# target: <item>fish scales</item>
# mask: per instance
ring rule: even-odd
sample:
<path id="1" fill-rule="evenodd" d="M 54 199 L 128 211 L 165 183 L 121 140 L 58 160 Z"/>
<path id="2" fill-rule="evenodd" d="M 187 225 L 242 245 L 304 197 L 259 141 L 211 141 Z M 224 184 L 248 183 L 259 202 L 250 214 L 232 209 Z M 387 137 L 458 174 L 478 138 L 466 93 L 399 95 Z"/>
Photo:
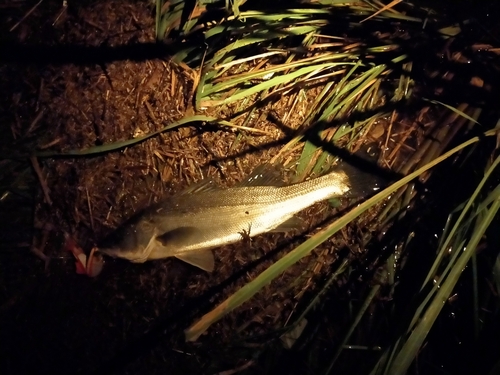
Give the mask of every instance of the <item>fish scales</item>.
<path id="1" fill-rule="evenodd" d="M 343 171 L 335 171 L 320 177 L 303 182 L 285 186 L 241 186 L 225 189 L 209 189 L 189 194 L 177 194 L 147 209 L 118 232 L 117 243 L 99 250 L 112 256 L 124 258 L 136 262 L 175 256 L 205 269 L 212 266 L 196 264 L 198 260 L 186 259 L 193 254 L 200 257 L 201 251 L 242 240 L 244 233 L 251 237 L 274 230 L 302 210 L 320 201 L 347 194 L 351 188 L 349 178 Z"/>
<path id="2" fill-rule="evenodd" d="M 335 173 L 302 183 L 281 187 L 264 186 L 260 187 L 239 187 L 202 193 L 192 197 L 185 197 L 181 196 L 175 200 L 166 201 L 162 210 L 166 213 L 157 218 L 160 231 L 164 232 L 174 229 L 182 223 L 183 226 L 194 226 L 207 229 L 207 233 L 201 241 L 177 250 L 179 252 L 220 245 L 237 241 L 241 239 L 241 234 L 244 230 L 251 236 L 268 232 L 297 213 L 317 202 L 336 196 L 344 195 L 350 189 L 345 182 L 339 183 L 339 174 Z"/>

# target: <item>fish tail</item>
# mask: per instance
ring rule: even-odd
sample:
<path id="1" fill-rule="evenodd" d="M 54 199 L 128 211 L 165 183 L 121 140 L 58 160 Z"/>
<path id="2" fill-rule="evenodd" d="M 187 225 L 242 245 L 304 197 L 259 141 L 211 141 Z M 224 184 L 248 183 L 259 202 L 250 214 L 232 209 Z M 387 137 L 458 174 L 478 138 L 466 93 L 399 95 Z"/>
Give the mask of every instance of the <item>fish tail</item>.
<path id="1" fill-rule="evenodd" d="M 348 178 L 350 189 L 346 195 L 348 197 L 356 198 L 365 197 L 373 195 L 388 185 L 389 181 L 387 178 L 377 174 L 377 169 L 372 172 L 363 170 L 345 162 L 342 162 L 334 169 L 345 173 Z"/>

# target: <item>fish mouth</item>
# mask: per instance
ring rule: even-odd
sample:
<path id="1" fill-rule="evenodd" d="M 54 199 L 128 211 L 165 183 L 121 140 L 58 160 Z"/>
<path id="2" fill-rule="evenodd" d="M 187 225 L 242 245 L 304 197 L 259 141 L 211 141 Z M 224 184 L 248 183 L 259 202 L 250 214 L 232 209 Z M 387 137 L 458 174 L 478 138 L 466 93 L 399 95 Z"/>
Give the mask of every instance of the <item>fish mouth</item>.
<path id="1" fill-rule="evenodd" d="M 117 248 L 98 248 L 97 251 L 102 254 L 104 254 L 113 258 L 121 258 L 129 260 L 133 260 L 139 256 L 136 254 L 140 252 L 132 251 L 124 251 L 123 249 Z"/>
<path id="2" fill-rule="evenodd" d="M 124 249 L 118 248 L 98 248 L 97 251 L 101 253 L 109 256 L 113 258 L 119 258 L 128 260 L 134 263 L 142 263 L 146 261 L 149 253 L 147 248 L 143 250 L 138 249 L 127 251 L 122 250 Z"/>
<path id="3" fill-rule="evenodd" d="M 100 253 L 114 258 L 121 257 L 119 249 L 105 248 L 97 248 L 97 250 L 96 251 Z"/>

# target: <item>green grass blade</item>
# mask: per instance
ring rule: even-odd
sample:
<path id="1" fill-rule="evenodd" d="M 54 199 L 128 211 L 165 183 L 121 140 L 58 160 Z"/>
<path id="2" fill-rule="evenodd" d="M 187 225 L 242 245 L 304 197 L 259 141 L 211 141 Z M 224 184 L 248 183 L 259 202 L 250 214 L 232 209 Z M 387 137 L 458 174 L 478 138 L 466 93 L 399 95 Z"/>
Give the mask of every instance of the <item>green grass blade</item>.
<path id="1" fill-rule="evenodd" d="M 354 57 L 349 54 L 328 54 L 326 55 L 316 56 L 313 58 L 307 58 L 270 67 L 256 71 L 250 71 L 243 74 L 240 74 L 234 77 L 225 79 L 222 82 L 211 85 L 206 83 L 203 89 L 203 95 L 208 96 L 213 93 L 220 92 L 243 83 L 247 83 L 251 80 L 261 79 L 265 76 L 271 75 L 271 74 L 284 71 L 289 71 L 292 69 L 304 66 L 308 67 L 315 66 L 312 64 L 333 60 L 351 59 Z M 329 67 L 353 65 L 355 64 L 348 61 L 341 61 L 335 63 L 331 62 Z M 215 68 L 225 67 L 226 64 L 221 64 L 220 67 L 216 66 Z M 219 74 L 215 74 L 212 78 L 219 76 Z"/>
<path id="2" fill-rule="evenodd" d="M 459 110 L 455 107 L 440 101 L 423 98 L 423 100 L 424 100 L 433 104 L 441 105 L 442 106 L 457 114 L 462 117 L 463 117 L 476 124 L 479 124 L 475 119 L 470 116 Z"/>
<path id="3" fill-rule="evenodd" d="M 225 99 L 217 102 L 218 105 L 222 105 L 232 103 L 262 91 L 267 90 L 273 87 L 278 85 L 287 83 L 299 77 L 307 74 L 313 72 L 318 73 L 322 71 L 333 67 L 340 64 L 338 63 L 326 63 L 328 64 L 323 64 L 305 67 L 297 70 L 297 71 L 284 75 L 278 76 L 270 79 L 266 81 L 253 86 L 245 90 L 240 90 L 237 94 L 232 95 Z M 342 65 L 346 65 L 343 62 Z"/>
<path id="4" fill-rule="evenodd" d="M 34 155 L 42 158 L 60 156 L 85 156 L 99 154 L 119 150 L 129 146 L 135 145 L 160 134 L 169 130 L 194 122 L 207 122 L 216 123 L 227 126 L 235 126 L 227 121 L 222 121 L 215 118 L 203 115 L 196 115 L 194 116 L 187 117 L 172 123 L 156 131 L 143 136 L 123 141 L 115 142 L 98 146 L 91 147 L 84 149 L 61 152 L 49 151 L 35 152 Z"/>
<path id="5" fill-rule="evenodd" d="M 326 371 L 325 370 L 325 375 L 329 375 L 333 367 L 345 346 L 353 334 L 355 329 L 358 325 L 368 308 L 377 294 L 381 286 L 382 285 L 378 284 L 372 287 L 362 306 L 361 307 L 351 325 L 347 333 L 338 348 Z"/>
<path id="6" fill-rule="evenodd" d="M 474 137 L 449 151 L 395 183 L 361 204 L 342 217 L 330 224 L 323 230 L 317 233 L 282 258 L 240 289 L 240 290 L 230 296 L 213 310 L 206 314 L 198 321 L 185 330 L 186 341 L 194 341 L 214 323 L 230 312 L 244 303 L 287 269 L 305 256 L 309 255 L 312 250 L 328 239 L 339 230 L 369 209 L 387 198 L 395 191 L 423 173 L 459 151 L 479 141 L 480 137 Z M 496 135 L 499 131 L 495 129 L 484 133 L 481 137 L 490 136 Z"/>
<path id="7" fill-rule="evenodd" d="M 429 272 L 427 277 L 423 283 L 422 288 L 429 283 L 435 274 L 437 269 L 449 246 L 452 240 L 457 232 L 465 217 L 473 205 L 477 198 L 480 192 L 488 180 L 491 174 L 496 168 L 500 162 L 500 156 L 494 162 L 490 168 L 486 171 L 485 175 L 463 209 L 454 225 L 453 226 L 445 240 L 435 261 Z"/>
<path id="8" fill-rule="evenodd" d="M 496 189 L 497 198 L 492 204 L 485 216 L 479 221 L 477 226 L 468 243 L 455 264 L 452 271 L 442 284 L 426 312 L 421 318 L 419 323 L 412 332 L 400 351 L 395 358 L 388 372 L 389 374 L 394 375 L 405 374 L 421 347 L 428 333 L 432 327 L 444 304 L 451 293 L 464 269 L 474 253 L 478 244 L 495 216 L 500 208 L 500 184 Z"/>

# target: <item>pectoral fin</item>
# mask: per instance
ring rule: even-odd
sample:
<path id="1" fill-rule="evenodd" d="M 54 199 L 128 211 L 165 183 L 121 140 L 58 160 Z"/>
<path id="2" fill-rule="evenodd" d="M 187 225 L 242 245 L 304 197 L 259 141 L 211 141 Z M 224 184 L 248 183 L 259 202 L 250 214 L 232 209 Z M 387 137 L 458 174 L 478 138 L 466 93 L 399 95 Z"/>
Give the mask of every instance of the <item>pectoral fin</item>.
<path id="1" fill-rule="evenodd" d="M 172 256 L 172 255 L 183 261 L 208 272 L 212 272 L 214 268 L 214 257 L 211 251 L 207 250 L 200 250 L 181 253 L 176 253 L 176 250 L 182 249 L 198 240 L 202 234 L 198 228 L 192 227 L 180 227 L 164 233 L 155 238 L 158 245 L 150 254 L 150 259 L 154 259 Z"/>
<path id="2" fill-rule="evenodd" d="M 212 272 L 214 268 L 214 258 L 213 253 L 209 250 L 201 250 L 197 251 L 193 251 L 185 253 L 175 255 L 175 257 L 183 261 L 199 268 L 203 270 L 208 272 Z"/>
<path id="3" fill-rule="evenodd" d="M 191 244 L 195 239 L 201 235 L 200 230 L 194 227 L 180 227 L 175 229 L 168 231 L 160 235 L 156 236 L 156 240 L 164 246 L 174 249 L 183 247 Z"/>

